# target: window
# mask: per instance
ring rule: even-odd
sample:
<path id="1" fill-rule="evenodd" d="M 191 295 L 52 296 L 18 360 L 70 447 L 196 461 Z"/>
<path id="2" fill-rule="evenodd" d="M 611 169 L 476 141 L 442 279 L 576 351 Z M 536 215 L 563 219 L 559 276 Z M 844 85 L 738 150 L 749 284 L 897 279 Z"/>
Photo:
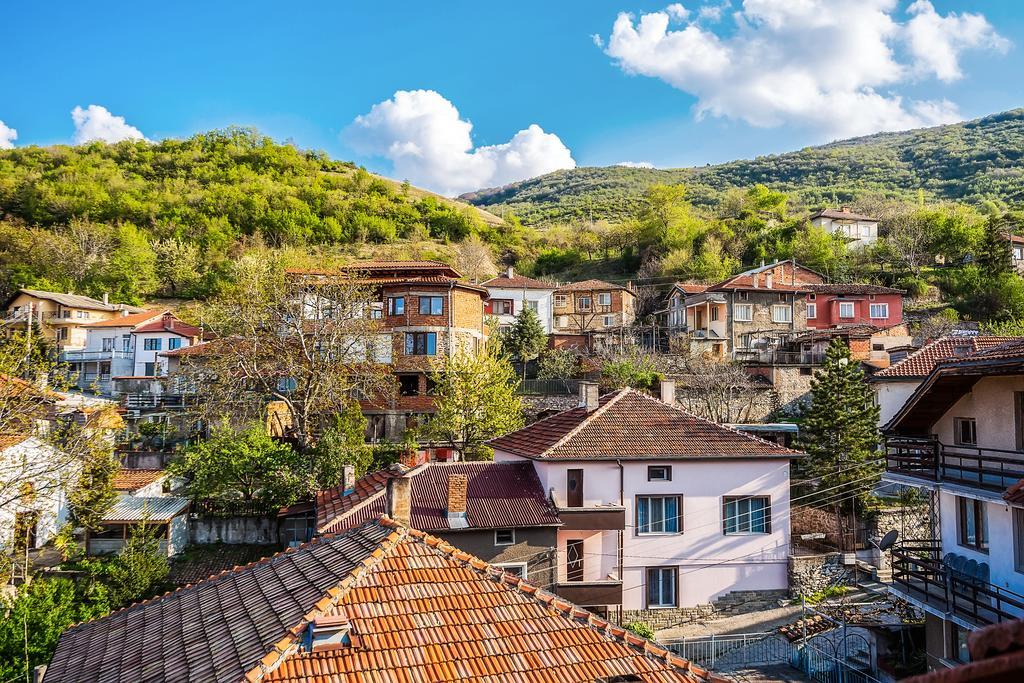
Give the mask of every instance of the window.
<path id="1" fill-rule="evenodd" d="M 753 304 L 736 304 L 734 310 L 735 320 L 741 322 L 749 322 L 753 320 Z"/>
<path id="2" fill-rule="evenodd" d="M 369 314 L 370 319 L 379 320 L 383 318 L 383 310 L 378 307 L 371 307 L 370 312 L 370 316 Z"/>
<path id="3" fill-rule="evenodd" d="M 404 315 L 405 296 L 400 297 L 390 297 L 387 299 L 388 311 L 388 315 L 394 316 L 397 315 Z"/>
<path id="4" fill-rule="evenodd" d="M 956 445 L 977 445 L 976 422 L 975 418 L 968 418 L 958 417 L 954 419 L 954 441 Z"/>
<path id="5" fill-rule="evenodd" d="M 603 318 L 603 326 L 608 327 L 614 326 L 615 322 L 615 315 L 604 315 Z"/>
<path id="6" fill-rule="evenodd" d="M 114 338 L 102 338 L 102 350 L 106 352 L 109 351 L 113 351 L 114 345 Z"/>
<path id="7" fill-rule="evenodd" d="M 648 481 L 671 481 L 672 477 L 672 470 L 671 466 L 648 466 Z"/>
<path id="8" fill-rule="evenodd" d="M 681 496 L 638 496 L 636 506 L 637 534 L 678 533 L 681 529 Z"/>
<path id="9" fill-rule="evenodd" d="M 854 318 L 854 302 L 839 302 L 839 318 Z"/>
<path id="10" fill-rule="evenodd" d="M 737 299 L 741 301 L 747 301 L 750 299 L 750 295 L 749 291 L 738 291 L 737 294 Z"/>
<path id="11" fill-rule="evenodd" d="M 498 546 L 514 545 L 515 541 L 515 533 L 514 529 L 499 529 L 495 531 L 495 537 L 494 544 Z"/>
<path id="12" fill-rule="evenodd" d="M 738 534 L 766 534 L 771 533 L 771 525 L 770 498 L 766 496 L 742 496 L 740 497 L 724 497 L 723 502 L 723 527 L 725 535 Z"/>
<path id="13" fill-rule="evenodd" d="M 162 338 L 151 338 L 144 340 L 144 350 L 157 350 L 157 351 L 162 349 Z"/>
<path id="14" fill-rule="evenodd" d="M 871 319 L 883 319 L 889 317 L 889 307 L 887 303 L 870 303 L 869 313 Z"/>
<path id="15" fill-rule="evenodd" d="M 414 332 L 412 333 L 406 333 L 405 342 L 405 351 L 406 355 L 436 355 L 436 332 Z"/>
<path id="16" fill-rule="evenodd" d="M 779 293 L 778 296 L 778 301 L 781 302 L 786 302 L 787 300 L 787 295 L 784 293 Z"/>
<path id="17" fill-rule="evenodd" d="M 419 375 L 398 375 L 400 386 L 400 396 L 415 396 L 419 394 Z"/>
<path id="18" fill-rule="evenodd" d="M 611 293 L 598 293 L 598 305 L 603 306 L 611 306 Z"/>
<path id="19" fill-rule="evenodd" d="M 811 293 L 807 295 L 808 302 L 809 301 L 815 301 L 816 299 L 816 295 L 815 293 Z"/>
<path id="20" fill-rule="evenodd" d="M 951 647 L 950 658 L 958 662 L 965 664 L 970 662 L 970 658 L 968 644 L 968 638 L 970 631 L 964 629 L 951 622 L 945 622 L 950 624 L 951 631 L 950 635 Z"/>
<path id="21" fill-rule="evenodd" d="M 957 496 L 958 510 L 958 541 L 960 545 L 982 552 L 987 552 L 988 545 L 987 532 L 987 517 L 984 502 Z"/>
<path id="22" fill-rule="evenodd" d="M 584 581 L 584 541 L 580 538 L 566 541 L 566 577 L 567 581 Z"/>
<path id="23" fill-rule="evenodd" d="M 527 578 L 528 574 L 527 563 L 496 563 L 492 565 L 500 568 L 507 573 L 520 578 Z"/>
<path id="24" fill-rule="evenodd" d="M 773 322 L 780 323 L 788 323 L 792 322 L 792 309 L 787 305 L 772 305 L 772 316 Z"/>
<path id="25" fill-rule="evenodd" d="M 577 309 L 583 311 L 587 311 L 591 310 L 591 297 L 587 296 L 577 297 Z"/>
<path id="26" fill-rule="evenodd" d="M 1012 523 L 1014 539 L 1014 545 L 1015 567 L 1016 571 L 1024 573 L 1024 508 L 1012 508 Z"/>
<path id="27" fill-rule="evenodd" d="M 177 349 L 181 347 L 181 341 L 182 341 L 180 337 L 174 337 L 168 339 L 168 349 L 173 350 Z"/>
<path id="28" fill-rule="evenodd" d="M 150 377 L 155 376 L 156 372 L 155 371 L 155 363 L 151 362 L 145 362 L 144 365 L 144 376 Z"/>
<path id="29" fill-rule="evenodd" d="M 647 591 L 647 604 L 648 608 L 671 607 L 677 606 L 678 567 L 654 567 L 646 569 Z"/>
<path id="30" fill-rule="evenodd" d="M 711 317 L 711 321 L 718 321 L 719 319 L 719 309 L 716 305 L 716 307 L 711 308 L 711 312 L 710 315 Z"/>
<path id="31" fill-rule="evenodd" d="M 526 307 L 535 312 L 539 312 L 539 302 L 536 300 L 526 300 L 525 303 Z"/>
<path id="32" fill-rule="evenodd" d="M 816 303 L 807 303 L 807 309 L 806 316 L 808 319 L 812 319 L 816 318 Z"/>
<path id="33" fill-rule="evenodd" d="M 500 299 L 492 301 L 492 313 L 496 315 L 513 315 L 514 311 L 513 302 L 510 300 L 505 300 Z"/>
<path id="34" fill-rule="evenodd" d="M 554 295 L 554 307 L 564 307 L 568 304 L 568 299 L 567 295 Z"/>
<path id="35" fill-rule="evenodd" d="M 131 335 L 126 334 L 122 336 L 122 351 L 130 351 L 131 347 Z"/>
<path id="36" fill-rule="evenodd" d="M 443 312 L 443 297 L 437 296 L 419 296 L 419 315 L 441 315 Z"/>

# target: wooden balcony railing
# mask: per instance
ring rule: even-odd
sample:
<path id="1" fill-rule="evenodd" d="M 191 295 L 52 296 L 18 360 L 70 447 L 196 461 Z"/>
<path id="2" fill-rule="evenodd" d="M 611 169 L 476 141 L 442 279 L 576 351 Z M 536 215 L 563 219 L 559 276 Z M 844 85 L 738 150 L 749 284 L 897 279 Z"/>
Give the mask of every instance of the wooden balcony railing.
<path id="1" fill-rule="evenodd" d="M 938 539 L 908 540 L 892 549 L 893 588 L 913 599 L 947 614 L 952 614 L 980 626 L 1015 620 L 1024 617 L 1024 596 L 992 584 L 980 578 L 955 569 L 941 558 L 942 547 Z"/>
<path id="2" fill-rule="evenodd" d="M 886 468 L 888 472 L 935 481 L 941 481 L 1001 492 L 1024 477 L 1024 452 L 964 445 L 947 445 L 935 439 L 904 437 L 889 437 L 887 441 Z"/>

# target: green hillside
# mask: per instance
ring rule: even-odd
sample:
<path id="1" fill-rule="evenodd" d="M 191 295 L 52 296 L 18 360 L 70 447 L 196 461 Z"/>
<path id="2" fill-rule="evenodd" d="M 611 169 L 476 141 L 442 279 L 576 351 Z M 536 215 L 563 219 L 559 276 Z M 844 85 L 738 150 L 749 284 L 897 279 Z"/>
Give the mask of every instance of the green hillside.
<path id="1" fill-rule="evenodd" d="M 915 198 L 922 190 L 928 200 L 945 199 L 975 203 L 988 198 L 1016 205 L 1024 195 L 1024 109 L 1018 109 L 967 122 L 911 131 L 871 135 L 788 153 L 695 168 L 671 169 L 644 169 L 620 167 L 589 167 L 560 171 L 500 188 L 465 195 L 461 198 L 499 215 L 512 210 L 524 223 L 537 225 L 603 219 L 617 221 L 633 215 L 641 207 L 643 191 L 653 183 L 686 183 L 688 199 L 698 206 L 716 206 L 730 188 L 746 188 L 759 183 L 787 193 L 795 204 L 807 207 L 872 198 Z"/>

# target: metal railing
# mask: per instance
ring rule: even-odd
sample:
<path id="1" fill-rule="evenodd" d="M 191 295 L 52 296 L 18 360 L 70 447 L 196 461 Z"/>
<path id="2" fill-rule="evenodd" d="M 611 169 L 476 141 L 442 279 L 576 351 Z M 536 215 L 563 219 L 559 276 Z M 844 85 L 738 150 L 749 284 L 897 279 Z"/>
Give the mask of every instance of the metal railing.
<path id="1" fill-rule="evenodd" d="M 981 626 L 1024 618 L 1024 596 L 960 572 L 947 564 L 941 559 L 942 547 L 940 541 L 933 539 L 920 540 L 908 540 L 892 549 L 893 586 L 898 590 L 917 600 Z"/>
<path id="2" fill-rule="evenodd" d="M 521 380 L 516 392 L 523 395 L 545 395 L 549 396 L 564 395 L 576 395 L 579 391 L 579 380 L 563 380 L 530 379 L 526 380 Z"/>
<path id="3" fill-rule="evenodd" d="M 785 663 L 789 660 L 791 647 L 787 641 L 776 632 L 756 632 L 750 633 L 719 635 L 696 638 L 689 638 L 676 642 L 665 643 L 665 646 L 679 656 L 696 662 L 709 670 L 728 671 L 751 667 Z"/>
<path id="4" fill-rule="evenodd" d="M 188 404 L 187 398 L 179 394 L 157 394 L 135 393 L 122 394 L 122 403 L 125 408 L 132 409 L 163 408 L 185 408 Z"/>
<path id="5" fill-rule="evenodd" d="M 747 363 L 770 365 L 819 365 L 825 362 L 825 353 L 809 351 L 791 351 L 744 349 L 735 349 L 733 359 Z"/>
<path id="6" fill-rule="evenodd" d="M 889 472 L 927 479 L 931 481 L 942 481 L 1001 492 L 1024 477 L 1024 452 L 1019 451 L 963 445 L 947 445 L 935 439 L 907 437 L 889 437 L 887 441 L 886 468 Z"/>
<path id="7" fill-rule="evenodd" d="M 119 359 L 128 359 L 132 358 L 132 352 L 120 350 L 108 350 L 104 351 L 64 351 L 61 358 L 65 362 L 77 362 L 100 361 Z"/>

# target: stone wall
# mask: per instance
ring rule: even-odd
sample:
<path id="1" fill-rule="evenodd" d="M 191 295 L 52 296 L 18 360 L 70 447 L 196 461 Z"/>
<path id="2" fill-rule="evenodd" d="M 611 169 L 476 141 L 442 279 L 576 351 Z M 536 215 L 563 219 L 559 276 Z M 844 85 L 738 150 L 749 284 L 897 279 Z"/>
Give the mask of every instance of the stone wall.
<path id="1" fill-rule="evenodd" d="M 790 592 L 793 597 L 806 596 L 818 593 L 832 586 L 853 584 L 855 577 L 853 567 L 847 567 L 842 564 L 842 553 L 835 552 L 815 555 L 791 555 L 789 562 L 789 572 Z"/>
<path id="2" fill-rule="evenodd" d="M 279 540 L 279 526 L 277 518 L 259 517 L 197 517 L 189 520 L 189 541 L 193 544 L 209 544 L 213 543 L 236 544 L 277 544 Z"/>
<path id="3" fill-rule="evenodd" d="M 806 366 L 774 366 L 772 370 L 772 383 L 778 395 L 780 410 L 783 414 L 789 415 L 798 414 L 810 400 L 811 381 L 813 377 L 813 369 Z"/>
<path id="4" fill-rule="evenodd" d="M 708 604 L 685 608 L 668 608 L 641 610 L 622 610 L 622 625 L 628 624 L 632 622 L 643 622 L 656 631 L 674 627 L 700 620 L 714 619 L 715 611 L 713 605 Z"/>

